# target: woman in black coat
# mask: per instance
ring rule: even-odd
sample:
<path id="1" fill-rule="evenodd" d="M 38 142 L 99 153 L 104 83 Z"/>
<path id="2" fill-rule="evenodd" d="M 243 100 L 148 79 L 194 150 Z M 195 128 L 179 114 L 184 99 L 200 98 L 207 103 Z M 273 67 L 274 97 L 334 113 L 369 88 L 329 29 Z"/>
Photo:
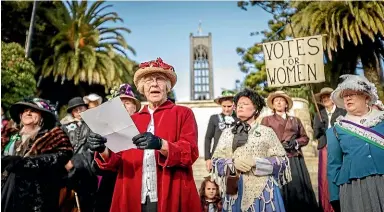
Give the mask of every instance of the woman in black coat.
<path id="1" fill-rule="evenodd" d="M 62 178 L 68 174 L 64 166 L 72 156 L 72 147 L 65 133 L 59 128 L 55 126 L 57 122 L 53 107 L 46 100 L 35 98 L 19 102 L 13 105 L 10 110 L 11 116 L 14 121 L 22 126 L 19 132 L 11 136 L 10 140 L 2 153 L 2 189 L 1 193 L 2 197 L 2 211 L 7 212 L 21 211 L 24 212 L 49 212 L 58 211 L 59 205 L 59 196 L 60 190 L 63 184 Z"/>

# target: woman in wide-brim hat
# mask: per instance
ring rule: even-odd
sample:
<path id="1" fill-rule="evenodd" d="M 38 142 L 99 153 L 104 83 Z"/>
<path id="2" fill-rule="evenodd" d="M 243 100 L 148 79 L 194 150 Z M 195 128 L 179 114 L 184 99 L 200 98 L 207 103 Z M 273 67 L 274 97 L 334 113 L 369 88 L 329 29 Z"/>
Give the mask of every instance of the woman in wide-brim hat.
<path id="1" fill-rule="evenodd" d="M 384 169 L 384 139 L 384 111 L 377 110 L 372 107 L 377 101 L 377 90 L 374 84 L 368 81 L 365 77 L 356 75 L 342 75 L 340 78 L 344 79 L 331 95 L 332 100 L 338 107 L 345 108 L 348 113 L 344 116 L 340 116 L 336 121 L 333 127 L 327 130 L 326 135 L 328 143 L 328 150 L 327 173 L 329 184 L 330 200 L 336 208 L 340 207 L 341 211 L 355 212 L 366 211 L 384 212 Z"/>
<path id="2" fill-rule="evenodd" d="M 328 96 L 332 95 L 330 94 L 335 90 L 329 87 L 325 87 L 321 89 L 320 92 L 315 94 L 315 99 L 317 103 L 323 105 L 323 103 L 321 101 L 322 96 L 328 95 Z"/>
<path id="3" fill-rule="evenodd" d="M 56 124 L 57 121 L 56 116 L 54 113 L 55 108 L 53 106 L 49 105 L 49 103 L 44 100 L 37 98 L 27 100 L 18 102 L 11 106 L 10 111 L 11 118 L 18 124 L 20 124 L 21 118 L 21 114 L 25 111 L 23 110 L 30 109 L 35 110 L 40 112 L 41 116 L 41 124 L 40 122 L 41 127 L 46 128 L 44 129 L 49 129 L 53 128 Z"/>
<path id="4" fill-rule="evenodd" d="M 317 211 L 318 207 L 316 197 L 312 187 L 309 173 L 306 166 L 301 148 L 302 147 L 308 145 L 309 139 L 305 131 L 303 124 L 299 118 L 291 116 L 287 113 L 293 106 L 293 102 L 290 96 L 283 91 L 277 91 L 268 95 L 267 103 L 268 107 L 272 109 L 274 113 L 273 115 L 264 117 L 261 122 L 261 124 L 270 127 L 274 130 L 283 146 L 289 159 L 292 175 L 292 181 L 282 187 L 282 192 L 286 211 L 304 212 L 311 211 Z"/>
<path id="5" fill-rule="evenodd" d="M 277 91 L 275 92 L 270 94 L 267 99 L 267 106 L 271 109 L 273 110 L 274 108 L 273 104 L 273 100 L 278 97 L 284 98 L 287 104 L 286 105 L 286 111 L 289 111 L 293 106 L 293 102 L 290 96 L 288 95 L 283 91 Z"/>
<path id="6" fill-rule="evenodd" d="M 12 135 L 9 142 L 5 147 L 2 153 L 2 191 L 1 193 L 2 211 L 8 212 L 17 211 L 59 211 L 59 197 L 61 180 L 67 175 L 65 165 L 72 156 L 72 146 L 67 136 L 59 127 L 55 127 L 56 121 L 54 112 L 54 108 L 48 101 L 38 98 L 30 98 L 12 105 L 10 111 L 12 119 L 21 125 L 21 130 Z"/>

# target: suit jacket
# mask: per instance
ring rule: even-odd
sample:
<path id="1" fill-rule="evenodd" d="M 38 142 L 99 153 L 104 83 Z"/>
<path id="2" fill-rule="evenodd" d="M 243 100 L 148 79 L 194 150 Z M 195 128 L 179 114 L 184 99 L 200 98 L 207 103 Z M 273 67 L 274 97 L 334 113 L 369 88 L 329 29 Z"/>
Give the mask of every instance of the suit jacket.
<path id="1" fill-rule="evenodd" d="M 208 126 L 205 137 L 205 155 L 204 153 L 205 160 L 210 160 L 217 146 L 219 139 L 221 135 L 222 131 L 219 127 L 219 123 L 220 121 L 218 115 L 220 115 L 223 119 L 224 121 L 224 116 L 221 112 L 221 114 L 215 114 L 211 116 L 209 121 Z M 214 141 L 212 151 L 211 150 L 211 149 L 212 137 Z M 232 116 L 235 120 L 237 119 L 234 114 Z"/>
<path id="2" fill-rule="evenodd" d="M 327 109 L 324 109 L 320 111 L 321 119 L 322 117 L 323 122 L 321 122 L 318 115 L 316 114 L 314 118 L 313 124 L 314 134 L 315 138 L 318 140 L 318 144 L 317 149 L 321 149 L 325 147 L 327 145 L 326 132 L 327 128 L 328 130 L 328 121 L 329 123 L 328 116 L 326 110 Z M 334 112 L 331 117 L 331 126 L 333 127 L 336 120 L 339 116 L 345 116 L 347 112 L 343 109 L 336 107 L 335 111 Z"/>
<path id="3" fill-rule="evenodd" d="M 292 150 L 288 152 L 287 151 L 287 156 L 292 157 L 302 155 L 301 147 L 307 145 L 309 141 L 309 139 L 301 122 L 299 118 L 290 116 L 288 116 L 288 114 L 286 119 L 283 118 L 279 115 L 275 114 L 273 115 L 264 117 L 261 122 L 261 124 L 270 127 L 274 130 L 278 137 L 281 142 L 288 141 L 295 137 L 295 139 L 300 147 L 296 150 Z"/>

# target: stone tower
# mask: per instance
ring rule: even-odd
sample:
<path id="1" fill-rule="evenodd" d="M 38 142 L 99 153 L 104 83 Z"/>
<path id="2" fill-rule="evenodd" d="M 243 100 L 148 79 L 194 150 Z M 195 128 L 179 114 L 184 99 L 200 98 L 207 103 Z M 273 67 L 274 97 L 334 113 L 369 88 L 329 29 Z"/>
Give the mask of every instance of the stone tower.
<path id="1" fill-rule="evenodd" d="M 190 79 L 191 85 L 190 90 L 191 94 L 190 96 L 191 100 L 205 100 L 214 99 L 213 74 L 212 51 L 212 36 L 210 32 L 207 36 L 202 36 L 201 23 L 200 23 L 197 37 L 196 35 L 195 37 L 192 32 L 190 35 Z"/>

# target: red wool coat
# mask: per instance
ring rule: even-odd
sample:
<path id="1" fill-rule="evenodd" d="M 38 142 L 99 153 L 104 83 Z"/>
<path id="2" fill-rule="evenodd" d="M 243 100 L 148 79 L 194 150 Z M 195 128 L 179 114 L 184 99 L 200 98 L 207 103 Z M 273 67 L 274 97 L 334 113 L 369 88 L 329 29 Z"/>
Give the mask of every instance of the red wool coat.
<path id="1" fill-rule="evenodd" d="M 198 152 L 197 139 L 198 141 L 197 126 L 193 112 L 189 108 L 175 105 L 172 102 L 168 101 L 155 110 L 154 117 L 155 135 L 167 141 L 169 145 L 168 157 L 163 156 L 157 150 L 155 154 L 157 166 L 158 212 L 198 212 L 202 211 L 199 197 L 193 177 L 192 165 L 198 158 Z M 111 152 L 108 162 L 104 162 L 98 154 L 94 157 L 99 167 L 104 170 L 114 170 L 118 171 L 110 212 L 141 212 L 141 198 L 143 150 L 135 149 L 131 149 L 116 154 Z M 150 114 L 146 105 L 140 112 L 133 115 L 132 118 L 136 125 L 140 133 L 146 132 L 150 121 Z"/>

